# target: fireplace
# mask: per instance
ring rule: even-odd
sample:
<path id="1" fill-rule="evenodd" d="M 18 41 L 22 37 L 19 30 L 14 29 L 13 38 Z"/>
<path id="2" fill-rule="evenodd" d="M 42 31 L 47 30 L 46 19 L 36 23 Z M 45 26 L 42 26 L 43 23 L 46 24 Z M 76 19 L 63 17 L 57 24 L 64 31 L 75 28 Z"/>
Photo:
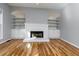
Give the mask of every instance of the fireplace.
<path id="1" fill-rule="evenodd" d="M 24 41 L 25 42 L 48 42 L 49 41 L 48 36 L 48 24 L 33 24 L 28 23 L 24 24 L 26 25 L 25 29 L 26 28 L 25 36 L 26 34 Z"/>
<path id="2" fill-rule="evenodd" d="M 30 37 L 33 38 L 43 38 L 43 31 L 31 31 L 30 33 Z"/>

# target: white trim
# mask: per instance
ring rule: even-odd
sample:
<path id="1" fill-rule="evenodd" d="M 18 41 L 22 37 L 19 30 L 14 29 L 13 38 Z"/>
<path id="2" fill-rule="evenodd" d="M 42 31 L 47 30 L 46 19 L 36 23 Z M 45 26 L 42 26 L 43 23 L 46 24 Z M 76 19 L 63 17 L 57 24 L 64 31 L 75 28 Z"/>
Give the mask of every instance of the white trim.
<path id="1" fill-rule="evenodd" d="M 79 48 L 79 46 L 77 46 L 77 45 L 73 43 L 63 39 L 63 38 L 60 39 L 76 47 L 77 48 Z"/>
<path id="2" fill-rule="evenodd" d="M 0 42 L 0 44 L 4 43 L 9 40 L 10 40 L 12 39 L 8 39 L 6 40 L 2 40 L 4 41 Z"/>
<path id="3" fill-rule="evenodd" d="M 1 13 L 0 18 L 1 19 L 0 22 L 0 30 L 1 28 L 0 35 L 0 39 L 3 39 L 3 10 L 4 9 L 0 8 Z"/>

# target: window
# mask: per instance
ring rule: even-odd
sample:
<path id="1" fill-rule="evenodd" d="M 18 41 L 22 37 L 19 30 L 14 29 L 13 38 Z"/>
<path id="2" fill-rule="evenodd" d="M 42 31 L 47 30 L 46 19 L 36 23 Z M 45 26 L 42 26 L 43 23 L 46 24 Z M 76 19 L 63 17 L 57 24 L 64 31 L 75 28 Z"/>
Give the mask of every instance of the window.
<path id="1" fill-rule="evenodd" d="M 3 37 L 3 12 L 1 8 L 0 10 L 0 39 L 4 38 Z"/>

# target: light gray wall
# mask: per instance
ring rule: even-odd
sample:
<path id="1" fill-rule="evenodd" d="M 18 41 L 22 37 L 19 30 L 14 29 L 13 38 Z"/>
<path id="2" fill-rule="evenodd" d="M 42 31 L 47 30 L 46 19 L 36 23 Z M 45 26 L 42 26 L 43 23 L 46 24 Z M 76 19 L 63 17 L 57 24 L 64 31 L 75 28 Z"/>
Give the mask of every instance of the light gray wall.
<path id="1" fill-rule="evenodd" d="M 26 18 L 26 22 L 29 23 L 34 23 L 47 24 L 48 22 L 48 14 L 46 10 L 40 9 L 29 8 L 25 8 Z"/>
<path id="2" fill-rule="evenodd" d="M 32 8 L 24 7 L 26 8 L 22 7 L 12 7 L 11 11 L 12 9 L 12 11 L 16 10 L 19 10 L 23 11 L 26 19 L 26 23 L 41 23 L 39 24 L 43 23 L 41 24 L 47 24 L 48 22 L 48 11 L 44 9 L 36 8 Z"/>
<path id="3" fill-rule="evenodd" d="M 66 6 L 67 7 L 63 9 L 62 14 L 61 26 L 60 31 L 61 29 L 61 37 L 65 39 L 63 40 L 66 40 L 75 44 L 78 46 L 79 46 L 79 4 L 68 4 L 70 5 Z"/>
<path id="4" fill-rule="evenodd" d="M 3 39 L 1 40 L 0 41 L 3 41 L 9 39 L 11 34 L 11 23 L 10 14 L 10 10 L 8 5 L 6 4 L 0 3 L 0 8 L 4 9 L 3 10 Z"/>

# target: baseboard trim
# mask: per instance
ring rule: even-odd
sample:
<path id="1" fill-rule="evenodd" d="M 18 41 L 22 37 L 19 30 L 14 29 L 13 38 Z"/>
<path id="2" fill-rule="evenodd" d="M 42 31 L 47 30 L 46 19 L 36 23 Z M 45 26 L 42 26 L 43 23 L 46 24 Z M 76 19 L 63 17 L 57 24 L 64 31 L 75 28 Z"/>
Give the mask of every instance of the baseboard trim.
<path id="1" fill-rule="evenodd" d="M 0 44 L 4 43 L 9 40 L 10 40 L 12 39 L 8 39 L 6 40 L 2 40 L 4 41 L 0 42 Z"/>
<path id="2" fill-rule="evenodd" d="M 76 47 L 77 48 L 79 48 L 79 46 L 77 46 L 77 45 L 73 43 L 63 39 L 63 38 L 60 39 Z"/>

